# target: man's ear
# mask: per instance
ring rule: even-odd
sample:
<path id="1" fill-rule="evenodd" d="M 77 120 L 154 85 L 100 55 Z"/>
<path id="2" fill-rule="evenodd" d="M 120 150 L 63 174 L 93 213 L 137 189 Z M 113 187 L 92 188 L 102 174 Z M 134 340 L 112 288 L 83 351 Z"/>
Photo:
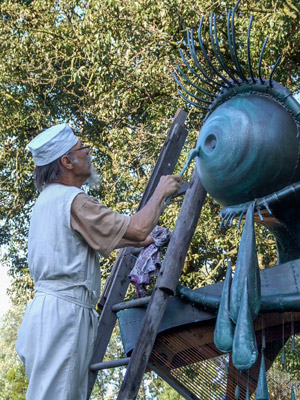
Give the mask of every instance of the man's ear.
<path id="1" fill-rule="evenodd" d="M 71 158 L 66 154 L 62 156 L 60 160 L 63 167 L 69 170 L 73 169 L 73 163 Z"/>

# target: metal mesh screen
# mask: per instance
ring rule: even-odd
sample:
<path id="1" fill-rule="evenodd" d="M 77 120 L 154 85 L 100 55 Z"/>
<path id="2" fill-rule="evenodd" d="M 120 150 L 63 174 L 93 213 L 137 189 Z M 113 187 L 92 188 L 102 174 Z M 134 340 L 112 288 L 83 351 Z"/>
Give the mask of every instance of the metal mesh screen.
<path id="1" fill-rule="evenodd" d="M 187 389 L 190 394 L 187 398 L 203 400 L 235 400 L 235 390 L 238 383 L 240 392 L 240 399 L 244 399 L 248 382 L 251 395 L 254 400 L 260 365 L 260 354 L 256 363 L 249 371 L 241 372 L 237 371 L 232 364 L 230 355 L 221 353 L 216 348 L 213 342 L 214 320 L 169 329 L 159 334 L 157 338 L 149 361 L 157 370 L 162 372 L 163 376 Z M 290 393 L 289 389 L 294 375 L 293 371 L 285 371 L 278 375 L 278 368 L 273 367 L 274 361 L 283 348 L 291 348 L 289 337 L 300 332 L 300 313 L 273 313 L 259 316 L 255 322 L 255 327 L 259 352 L 261 352 L 262 339 L 264 330 L 266 345 L 264 353 L 270 394 L 270 399 L 290 399 Z M 282 381 L 284 376 L 287 383 L 283 388 Z M 295 390 L 296 398 L 299 390 L 296 384 Z M 300 370 L 300 356 L 297 363 Z"/>

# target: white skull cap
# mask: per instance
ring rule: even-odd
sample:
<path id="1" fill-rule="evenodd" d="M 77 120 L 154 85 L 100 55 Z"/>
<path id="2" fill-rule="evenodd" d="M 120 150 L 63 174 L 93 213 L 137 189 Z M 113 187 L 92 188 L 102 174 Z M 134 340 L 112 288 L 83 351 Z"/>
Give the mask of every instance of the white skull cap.
<path id="1" fill-rule="evenodd" d="M 77 143 L 79 139 L 74 135 L 73 131 L 70 126 L 65 123 L 56 125 L 44 131 L 34 138 L 27 146 L 31 153 L 34 159 L 36 166 L 41 166 L 46 165 L 52 162 L 60 157 L 66 153 Z"/>

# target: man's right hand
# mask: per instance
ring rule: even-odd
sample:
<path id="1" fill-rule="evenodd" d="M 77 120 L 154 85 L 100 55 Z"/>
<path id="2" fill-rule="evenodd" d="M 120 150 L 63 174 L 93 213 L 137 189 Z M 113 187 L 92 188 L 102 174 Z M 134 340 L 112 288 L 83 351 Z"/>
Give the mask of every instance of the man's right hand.
<path id="1" fill-rule="evenodd" d="M 183 183 L 180 175 L 167 175 L 161 177 L 159 182 L 155 191 L 156 193 L 161 195 L 165 199 L 172 195 L 176 194 L 179 191 L 182 184 Z"/>

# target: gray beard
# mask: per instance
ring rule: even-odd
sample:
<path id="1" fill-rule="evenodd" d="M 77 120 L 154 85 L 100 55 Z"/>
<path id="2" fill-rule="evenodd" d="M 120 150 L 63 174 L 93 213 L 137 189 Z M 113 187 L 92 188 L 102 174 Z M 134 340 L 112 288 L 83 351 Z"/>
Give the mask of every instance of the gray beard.
<path id="1" fill-rule="evenodd" d="M 93 164 L 91 164 L 91 173 L 89 177 L 84 183 L 86 185 L 90 187 L 91 188 L 99 190 L 101 186 L 101 178 Z"/>

